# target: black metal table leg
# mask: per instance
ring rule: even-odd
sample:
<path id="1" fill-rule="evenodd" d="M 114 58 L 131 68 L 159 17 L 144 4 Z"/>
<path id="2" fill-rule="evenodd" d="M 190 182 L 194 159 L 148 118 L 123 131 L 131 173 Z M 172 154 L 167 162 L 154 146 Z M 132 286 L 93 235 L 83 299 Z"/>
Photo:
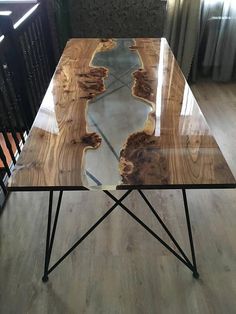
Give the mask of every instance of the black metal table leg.
<path id="1" fill-rule="evenodd" d="M 199 278 L 199 274 L 198 274 L 192 234 L 190 219 L 186 194 L 185 189 L 182 189 L 185 212 L 188 231 L 188 235 L 190 244 L 192 259 L 192 263 L 180 246 L 175 238 L 171 233 L 158 214 L 145 195 L 141 190 L 137 190 L 146 203 L 175 246 L 178 249 L 179 253 L 178 253 L 167 243 L 163 240 L 151 229 L 139 218 L 132 212 L 122 203 L 125 198 L 133 191 L 129 189 L 123 196 L 118 199 L 114 196 L 108 191 L 103 192 L 110 197 L 115 203 L 114 204 L 94 225 L 77 240 L 73 246 L 69 249 L 66 252 L 54 265 L 49 268 L 50 260 L 51 255 L 55 236 L 59 213 L 62 199 L 63 191 L 60 191 L 54 220 L 52 229 L 51 233 L 52 212 L 53 200 L 53 191 L 51 191 L 49 197 L 48 220 L 47 228 L 46 245 L 45 260 L 44 269 L 43 282 L 48 282 L 48 276 L 70 253 L 89 236 L 92 232 L 107 216 L 111 214 L 114 209 L 119 206 L 125 211 L 148 232 L 156 239 L 167 249 L 180 261 L 187 267 L 192 271 L 194 278 Z"/>
<path id="2" fill-rule="evenodd" d="M 54 265 L 49 268 L 50 260 L 56 229 L 58 218 L 60 208 L 61 204 L 62 196 L 63 191 L 60 191 L 56 212 L 53 225 L 52 234 L 51 233 L 52 210 L 53 198 L 53 191 L 51 191 L 50 194 L 49 199 L 48 222 L 47 229 L 46 246 L 45 259 L 44 274 L 42 278 L 43 283 L 48 281 L 48 276 L 66 257 L 80 244 L 88 237 L 97 226 L 101 224 L 101 223 L 107 216 L 111 214 L 114 209 L 119 205 L 119 203 L 115 203 L 93 226 L 82 236 L 80 238 Z M 123 201 L 132 191 L 133 190 L 129 190 L 124 193 L 124 194 L 119 200 L 119 201 Z"/>
<path id="3" fill-rule="evenodd" d="M 52 234 L 51 233 L 51 224 L 52 216 L 53 196 L 53 191 L 50 191 L 49 199 L 48 218 L 47 230 L 46 243 L 45 257 L 44 272 L 42 279 L 43 282 L 47 282 L 48 280 L 48 271 L 50 260 L 53 244 L 56 230 L 59 213 L 60 209 L 63 192 L 64 191 L 60 191 L 57 206 L 56 212 L 53 225 Z"/>
<path id="4" fill-rule="evenodd" d="M 193 240 L 191 225 L 189 213 L 188 206 L 187 198 L 185 189 L 182 189 L 182 191 L 184 203 L 185 212 L 187 225 L 189 238 L 191 251 L 192 256 L 192 260 L 194 268 L 193 273 L 194 278 L 199 278 L 199 274 L 197 270 L 197 266 L 196 261 L 195 252 Z"/>
<path id="5" fill-rule="evenodd" d="M 47 282 L 48 280 L 47 272 L 48 268 L 48 256 L 50 241 L 51 223 L 52 212 L 53 198 L 53 191 L 50 191 L 49 198 L 48 218 L 47 229 L 46 244 L 45 257 L 44 270 L 44 274 L 42 278 L 43 282 Z"/>
<path id="6" fill-rule="evenodd" d="M 119 200 L 115 197 L 108 191 L 104 191 L 111 199 L 118 203 L 123 210 L 124 210 L 137 222 L 156 239 L 168 250 L 193 272 L 194 278 L 199 278 L 199 275 L 197 271 L 196 260 L 195 255 L 192 235 L 188 209 L 186 194 L 185 190 L 183 190 L 184 205 L 185 209 L 188 232 L 190 243 L 192 258 L 192 264 L 189 259 L 183 251 L 174 237 L 154 209 L 144 194 L 140 189 L 139 191 L 140 195 L 141 195 L 161 225 L 168 235 L 179 251 L 181 255 L 180 255 L 168 244 L 164 241 L 152 230 L 140 219 L 133 213 Z"/>

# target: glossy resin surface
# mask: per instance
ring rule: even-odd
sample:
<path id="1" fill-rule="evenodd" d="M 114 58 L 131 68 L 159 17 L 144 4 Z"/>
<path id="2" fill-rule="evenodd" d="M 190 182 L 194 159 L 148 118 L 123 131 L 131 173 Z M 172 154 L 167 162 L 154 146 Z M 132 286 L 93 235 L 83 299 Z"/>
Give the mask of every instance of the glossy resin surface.
<path id="1" fill-rule="evenodd" d="M 28 138 L 9 182 L 9 190 L 85 189 L 101 189 L 106 190 L 140 188 L 166 188 L 235 187 L 235 180 L 179 67 L 165 39 L 149 39 L 119 39 L 115 40 L 83 39 L 73 39 L 68 42 L 38 113 Z"/>

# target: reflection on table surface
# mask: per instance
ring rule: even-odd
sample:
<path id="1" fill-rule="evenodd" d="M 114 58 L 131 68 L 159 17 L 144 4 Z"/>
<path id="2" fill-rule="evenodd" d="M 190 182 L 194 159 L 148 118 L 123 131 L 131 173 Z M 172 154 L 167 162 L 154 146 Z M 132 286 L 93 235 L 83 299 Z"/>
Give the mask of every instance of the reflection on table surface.
<path id="1" fill-rule="evenodd" d="M 101 43 L 97 40 L 85 40 L 74 39 L 68 43 L 37 116 L 28 140 L 19 159 L 9 185 L 13 190 L 21 187 L 42 188 L 65 188 L 114 189 L 118 188 L 176 186 L 234 185 L 235 181 L 221 152 L 211 133 L 203 115 L 165 39 L 117 39 L 114 45 L 108 49 L 96 49 Z M 91 72 L 91 67 L 108 69 L 108 73 Z M 105 90 L 104 90 L 100 76 L 104 75 Z M 37 139 L 41 139 L 36 146 Z M 98 78 L 99 82 L 93 82 Z"/>

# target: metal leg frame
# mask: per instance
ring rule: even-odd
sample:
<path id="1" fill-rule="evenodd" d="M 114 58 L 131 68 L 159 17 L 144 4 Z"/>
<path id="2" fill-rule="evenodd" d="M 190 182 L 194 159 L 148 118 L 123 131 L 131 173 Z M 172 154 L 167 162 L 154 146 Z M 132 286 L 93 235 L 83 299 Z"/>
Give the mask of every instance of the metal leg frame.
<path id="1" fill-rule="evenodd" d="M 133 190 L 128 190 L 119 200 L 108 191 L 103 192 L 110 197 L 115 203 L 82 237 L 56 262 L 53 266 L 49 267 L 50 261 L 56 230 L 59 213 L 62 199 L 63 191 L 60 191 L 56 212 L 53 224 L 52 233 L 51 230 L 52 215 L 53 195 L 53 191 L 50 192 L 49 200 L 48 219 L 47 232 L 46 243 L 45 262 L 44 269 L 43 282 L 48 282 L 48 276 L 70 253 L 89 236 L 89 235 L 107 216 L 111 214 L 114 209 L 119 206 L 126 212 L 136 221 L 148 232 L 155 238 L 167 249 L 183 263 L 187 267 L 192 271 L 194 278 L 199 278 L 199 274 L 198 274 L 194 247 L 190 220 L 186 193 L 185 189 L 182 189 L 183 198 L 188 232 L 189 239 L 192 258 L 192 262 L 191 262 L 178 243 L 167 227 L 164 223 L 143 192 L 139 189 L 138 191 L 141 196 L 170 238 L 174 244 L 177 249 L 179 253 L 178 253 L 164 241 L 152 230 L 140 219 L 125 206 L 122 202 Z"/>
<path id="2" fill-rule="evenodd" d="M 91 228 L 67 251 L 54 265 L 49 268 L 51 253 L 53 245 L 54 238 L 56 230 L 57 222 L 61 203 L 62 193 L 63 193 L 61 190 L 59 197 L 56 213 L 54 221 L 52 235 L 51 234 L 51 223 L 52 209 L 53 197 L 53 193 L 52 191 L 50 192 L 49 203 L 48 218 L 47 233 L 46 244 L 45 261 L 44 274 L 42 278 L 43 282 L 47 282 L 48 280 L 48 275 L 67 257 L 78 245 L 82 243 L 85 238 L 87 238 L 92 231 L 119 205 L 119 201 L 121 202 L 130 194 L 132 190 L 128 190 L 118 201 L 118 202 L 113 205 Z"/>

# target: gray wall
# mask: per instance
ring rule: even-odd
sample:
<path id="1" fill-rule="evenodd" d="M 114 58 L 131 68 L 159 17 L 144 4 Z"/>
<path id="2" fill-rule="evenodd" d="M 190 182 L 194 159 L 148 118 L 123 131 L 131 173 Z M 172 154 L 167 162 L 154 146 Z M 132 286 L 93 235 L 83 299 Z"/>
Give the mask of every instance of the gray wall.
<path id="1" fill-rule="evenodd" d="M 158 37 L 162 36 L 166 10 L 166 2 L 159 0 L 70 0 L 69 3 L 71 19 L 72 37 Z"/>

